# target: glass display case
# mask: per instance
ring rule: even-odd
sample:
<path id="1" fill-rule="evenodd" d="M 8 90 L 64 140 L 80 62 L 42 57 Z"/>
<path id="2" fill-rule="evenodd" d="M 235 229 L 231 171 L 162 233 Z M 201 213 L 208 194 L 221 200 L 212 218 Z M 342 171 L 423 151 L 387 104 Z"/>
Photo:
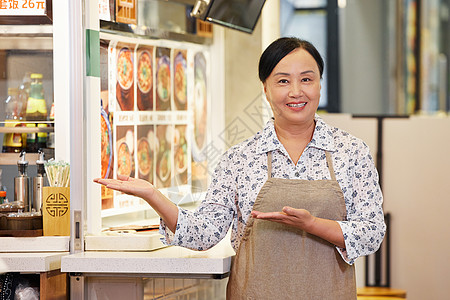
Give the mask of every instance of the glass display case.
<path id="1" fill-rule="evenodd" d="M 2 152 L 0 153 L 1 187 L 7 190 L 7 197 L 10 202 L 16 200 L 17 186 L 14 182 L 19 175 L 18 164 L 19 152 L 26 151 L 24 159 L 28 162 L 27 175 L 29 179 L 28 192 L 30 200 L 25 202 L 23 207 L 2 207 L 1 215 L 0 244 L 0 273 L 15 275 L 8 278 L 16 283 L 23 280 L 33 285 L 42 298 L 68 295 L 67 274 L 60 273 L 60 262 L 62 256 L 69 254 L 69 236 L 43 236 L 42 217 L 37 211 L 34 215 L 19 216 L 14 210 L 41 210 L 29 204 L 33 195 L 33 179 L 37 174 L 36 161 L 42 157 L 37 152 L 42 148 L 46 161 L 53 158 L 70 162 L 70 152 L 65 151 L 71 147 L 68 133 L 70 117 L 67 108 L 71 100 L 71 94 L 65 82 L 66 76 L 70 71 L 65 67 L 68 56 L 63 54 L 64 35 L 68 36 L 69 26 L 63 17 L 67 11 L 62 10 L 61 2 L 54 6 L 51 0 L 19 1 L 2 2 L 0 6 L 0 140 L 2 144 Z"/>

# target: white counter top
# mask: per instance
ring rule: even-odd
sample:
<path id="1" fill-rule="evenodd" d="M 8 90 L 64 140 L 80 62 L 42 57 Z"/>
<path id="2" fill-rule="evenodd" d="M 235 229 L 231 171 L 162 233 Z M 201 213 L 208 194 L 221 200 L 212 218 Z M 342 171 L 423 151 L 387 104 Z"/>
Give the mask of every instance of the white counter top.
<path id="1" fill-rule="evenodd" d="M 0 237 L 0 253 L 4 252 L 8 253 L 15 252 L 62 252 L 69 251 L 69 244 L 70 236 L 40 236 L 38 237 Z"/>
<path id="2" fill-rule="evenodd" d="M 90 251 L 66 256 L 62 258 L 61 267 L 62 272 L 70 272 L 98 274 L 136 274 L 137 276 L 166 275 L 180 275 L 187 274 L 208 275 L 225 274 L 230 271 L 231 263 L 231 259 L 235 254 L 228 241 L 228 243 L 221 243 L 209 250 L 205 251 L 195 251 L 180 247 L 174 246 L 147 252 L 96 252 Z"/>
<path id="3" fill-rule="evenodd" d="M 45 272 L 58 269 L 61 267 L 61 258 L 69 254 L 69 252 L 49 252 L 43 253 L 35 252 L 31 253 L 27 252 L 28 253 L 0 253 L 0 273 L 11 272 L 28 272 L 32 273 L 37 272 Z"/>

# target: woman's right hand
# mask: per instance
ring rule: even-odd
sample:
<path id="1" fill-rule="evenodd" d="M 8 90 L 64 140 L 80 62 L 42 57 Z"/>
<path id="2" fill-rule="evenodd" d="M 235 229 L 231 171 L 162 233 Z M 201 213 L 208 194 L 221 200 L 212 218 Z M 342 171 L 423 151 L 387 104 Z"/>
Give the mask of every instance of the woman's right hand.
<path id="1" fill-rule="evenodd" d="M 146 180 L 134 178 L 128 176 L 122 175 L 118 175 L 118 179 L 108 179 L 98 178 L 94 179 L 94 182 L 101 184 L 108 188 L 122 192 L 127 194 L 132 195 L 148 200 L 152 199 L 155 191 L 156 190 L 154 186 Z"/>
<path id="2" fill-rule="evenodd" d="M 108 188 L 139 197 L 143 199 L 152 206 L 154 210 L 158 213 L 172 232 L 175 233 L 178 216 L 178 207 L 154 187 L 152 184 L 145 180 L 141 179 L 132 178 L 128 176 L 118 175 L 118 179 L 106 179 L 98 178 L 94 179 L 94 182 L 104 185 Z"/>

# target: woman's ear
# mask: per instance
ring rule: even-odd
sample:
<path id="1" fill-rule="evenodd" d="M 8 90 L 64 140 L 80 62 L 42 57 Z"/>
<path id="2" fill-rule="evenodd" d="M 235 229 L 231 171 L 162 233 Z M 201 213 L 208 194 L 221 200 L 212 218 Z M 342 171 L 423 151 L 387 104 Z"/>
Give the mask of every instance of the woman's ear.
<path id="1" fill-rule="evenodd" d="M 267 99 L 267 92 L 266 83 L 263 83 L 263 89 L 264 93 L 266 96 Z"/>

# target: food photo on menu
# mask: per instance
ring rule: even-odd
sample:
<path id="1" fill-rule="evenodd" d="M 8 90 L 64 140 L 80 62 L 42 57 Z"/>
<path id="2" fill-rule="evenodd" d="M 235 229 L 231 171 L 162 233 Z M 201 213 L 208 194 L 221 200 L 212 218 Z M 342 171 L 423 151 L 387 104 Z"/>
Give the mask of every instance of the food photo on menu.
<path id="1" fill-rule="evenodd" d="M 154 148 L 156 139 L 154 129 L 154 125 L 137 125 L 137 156 L 138 174 L 139 178 L 146 180 L 153 184 L 154 172 Z"/>
<path id="2" fill-rule="evenodd" d="M 175 49 L 174 52 L 173 75 L 174 73 L 174 102 L 176 110 L 187 110 L 187 59 L 186 61 L 187 51 L 185 50 L 179 50 Z"/>
<path id="3" fill-rule="evenodd" d="M 187 130 L 187 125 L 175 125 L 174 136 L 173 134 L 174 140 L 174 178 L 176 186 L 188 184 L 188 157 L 186 132 Z"/>
<path id="4" fill-rule="evenodd" d="M 194 57 L 194 89 L 193 102 L 191 107 L 193 111 L 194 122 L 192 145 L 192 192 L 198 192 L 205 191 L 207 187 L 207 160 L 206 155 L 207 131 L 207 89 L 206 58 L 202 52 L 197 52 Z"/>
<path id="5" fill-rule="evenodd" d="M 116 82 L 117 80 L 116 89 L 116 98 L 119 106 L 122 111 L 130 111 L 134 110 L 134 49 L 134 45 L 124 45 L 121 43 L 119 43 L 116 48 L 117 57 L 116 64 Z"/>
<path id="6" fill-rule="evenodd" d="M 163 111 L 171 110 L 171 76 L 170 57 L 171 49 L 161 47 L 157 47 L 155 56 L 156 66 L 156 110 Z"/>
<path id="7" fill-rule="evenodd" d="M 156 161 L 156 187 L 161 188 L 170 187 L 172 180 L 172 170 L 171 172 L 172 164 L 172 159 L 171 150 L 173 129 L 173 125 L 156 125 L 156 137 L 155 141 Z"/>
<path id="8" fill-rule="evenodd" d="M 113 113 L 110 109 L 108 83 L 109 72 L 108 55 L 108 49 L 109 41 L 104 40 L 100 40 L 100 89 L 101 119 L 100 117 L 101 127 L 101 178 L 113 178 L 114 162 L 113 125 Z M 103 186 L 101 188 L 101 195 L 102 209 L 106 209 L 113 208 L 114 204 L 114 191 Z"/>
<path id="9" fill-rule="evenodd" d="M 117 137 L 116 142 L 117 160 L 117 164 L 116 175 L 124 175 L 132 177 L 136 176 L 135 175 L 134 148 L 135 148 L 134 141 L 134 126 L 116 126 Z"/>
<path id="10" fill-rule="evenodd" d="M 153 99 L 153 51 L 154 47 L 150 46 L 138 46 L 136 53 L 137 59 L 137 70 L 136 74 L 137 80 L 137 104 L 138 110 L 143 111 L 150 111 L 154 108 Z"/>

